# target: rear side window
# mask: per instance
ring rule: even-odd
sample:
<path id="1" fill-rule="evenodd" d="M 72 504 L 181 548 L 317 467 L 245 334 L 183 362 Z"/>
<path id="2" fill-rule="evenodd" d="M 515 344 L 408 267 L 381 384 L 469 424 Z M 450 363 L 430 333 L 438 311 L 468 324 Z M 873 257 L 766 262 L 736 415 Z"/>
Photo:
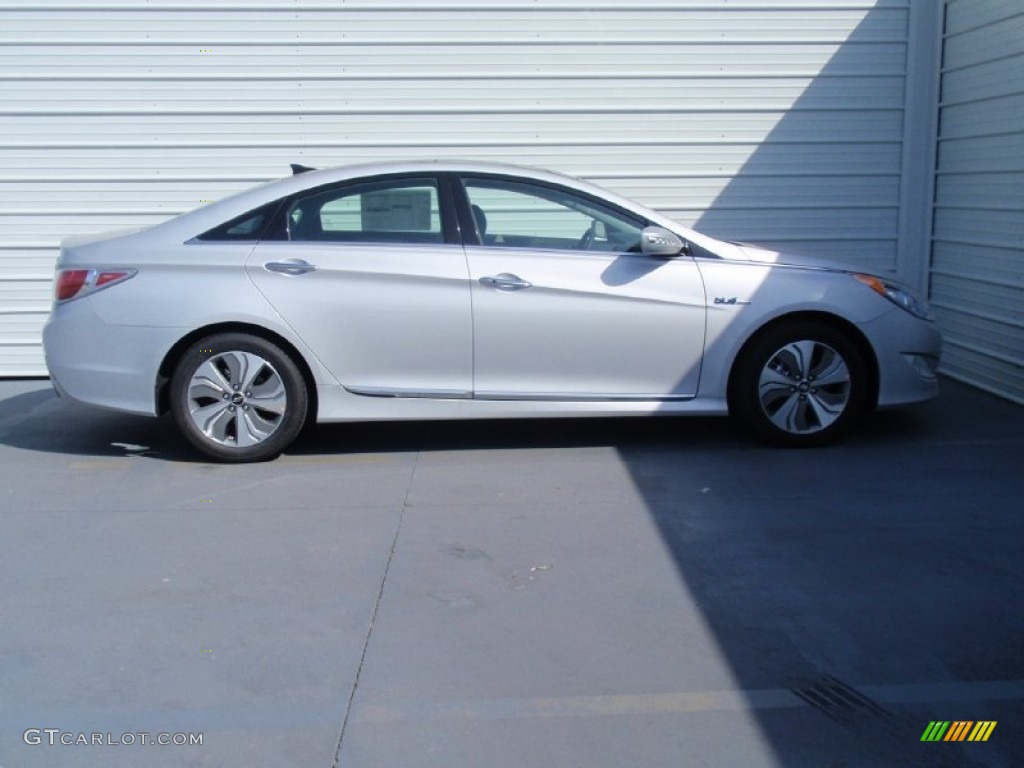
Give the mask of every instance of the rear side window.
<path id="1" fill-rule="evenodd" d="M 440 243 L 444 242 L 437 182 L 433 179 L 415 179 L 406 178 L 353 184 L 318 192 L 296 199 L 287 212 L 288 239 L 292 241 L 388 243 Z"/>
<path id="2" fill-rule="evenodd" d="M 201 241 L 255 241 L 259 240 L 280 205 L 280 201 L 275 201 L 233 219 L 200 235 L 197 239 Z"/>

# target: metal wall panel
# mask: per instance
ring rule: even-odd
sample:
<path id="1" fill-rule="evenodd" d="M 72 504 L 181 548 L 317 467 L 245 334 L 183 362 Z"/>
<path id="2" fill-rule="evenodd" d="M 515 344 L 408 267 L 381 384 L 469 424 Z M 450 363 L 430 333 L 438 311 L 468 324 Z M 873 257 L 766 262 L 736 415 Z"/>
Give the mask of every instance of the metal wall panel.
<path id="1" fill-rule="evenodd" d="M 921 180 L 905 178 L 909 34 L 914 18 L 910 0 L 714 0 L 681 3 L 676 0 L 411 0 L 339 3 L 334 0 L 6 0 L 0 7 L 0 376 L 43 373 L 38 340 L 59 240 L 67 235 L 149 224 L 286 172 L 289 161 L 324 166 L 378 158 L 459 157 L 537 165 L 592 179 L 712 234 L 846 258 L 877 269 L 896 269 L 901 248 L 900 193 Z"/>
<path id="2" fill-rule="evenodd" d="M 1019 0 L 948 0 L 946 7 L 931 278 L 931 296 L 945 336 L 944 369 L 948 374 L 1024 404 L 1024 84 L 1024 11 Z"/>

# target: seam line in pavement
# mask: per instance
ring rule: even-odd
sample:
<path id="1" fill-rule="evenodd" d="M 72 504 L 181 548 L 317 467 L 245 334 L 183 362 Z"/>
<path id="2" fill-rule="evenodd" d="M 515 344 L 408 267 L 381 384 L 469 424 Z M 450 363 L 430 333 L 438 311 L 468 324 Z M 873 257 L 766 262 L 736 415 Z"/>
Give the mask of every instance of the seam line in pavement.
<path id="1" fill-rule="evenodd" d="M 450 720 L 536 719 L 553 718 L 707 713 L 807 708 L 814 706 L 792 689 L 748 689 L 582 696 L 438 700 L 364 704 L 357 719 L 366 724 L 377 725 L 419 721 Z M 881 705 L 912 705 L 948 703 L 970 703 L 1024 700 L 1024 680 L 899 684 L 868 684 L 856 687 L 856 692 Z"/>
<path id="2" fill-rule="evenodd" d="M 355 677 L 353 683 L 342 723 L 332 768 L 339 768 L 341 750 L 353 707 L 368 649 L 382 599 L 390 568 L 393 560 L 409 499 L 420 457 L 418 451 L 410 475 L 407 488 L 400 511 L 393 538 L 377 596 L 371 616 Z"/>

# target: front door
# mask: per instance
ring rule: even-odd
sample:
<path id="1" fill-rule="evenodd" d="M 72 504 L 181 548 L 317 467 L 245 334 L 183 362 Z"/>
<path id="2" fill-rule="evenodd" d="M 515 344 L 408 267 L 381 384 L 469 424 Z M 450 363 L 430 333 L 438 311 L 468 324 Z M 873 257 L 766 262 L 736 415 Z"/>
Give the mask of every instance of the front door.
<path id="1" fill-rule="evenodd" d="M 706 303 L 702 280 L 693 259 L 685 255 L 670 259 L 650 257 L 639 252 L 640 233 L 646 223 L 565 188 L 495 177 L 467 177 L 463 179 L 481 245 L 467 246 L 474 314 L 474 397 L 481 399 L 644 400 L 684 398 L 696 395 L 704 344 Z"/>

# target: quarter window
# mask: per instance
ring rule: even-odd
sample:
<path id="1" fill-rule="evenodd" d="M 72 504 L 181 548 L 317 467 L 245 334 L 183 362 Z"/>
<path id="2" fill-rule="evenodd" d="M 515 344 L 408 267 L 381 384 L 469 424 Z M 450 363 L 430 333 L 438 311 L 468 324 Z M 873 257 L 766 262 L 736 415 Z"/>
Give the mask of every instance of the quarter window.
<path id="1" fill-rule="evenodd" d="M 287 211 L 288 239 L 294 241 L 317 241 L 403 243 L 443 243 L 437 182 L 432 179 L 403 179 L 350 185 L 319 192 L 297 199 Z"/>
<path id="2" fill-rule="evenodd" d="M 198 239 L 204 241 L 257 241 L 266 227 L 270 218 L 280 205 L 280 201 L 276 201 L 238 217 L 200 235 Z"/>

